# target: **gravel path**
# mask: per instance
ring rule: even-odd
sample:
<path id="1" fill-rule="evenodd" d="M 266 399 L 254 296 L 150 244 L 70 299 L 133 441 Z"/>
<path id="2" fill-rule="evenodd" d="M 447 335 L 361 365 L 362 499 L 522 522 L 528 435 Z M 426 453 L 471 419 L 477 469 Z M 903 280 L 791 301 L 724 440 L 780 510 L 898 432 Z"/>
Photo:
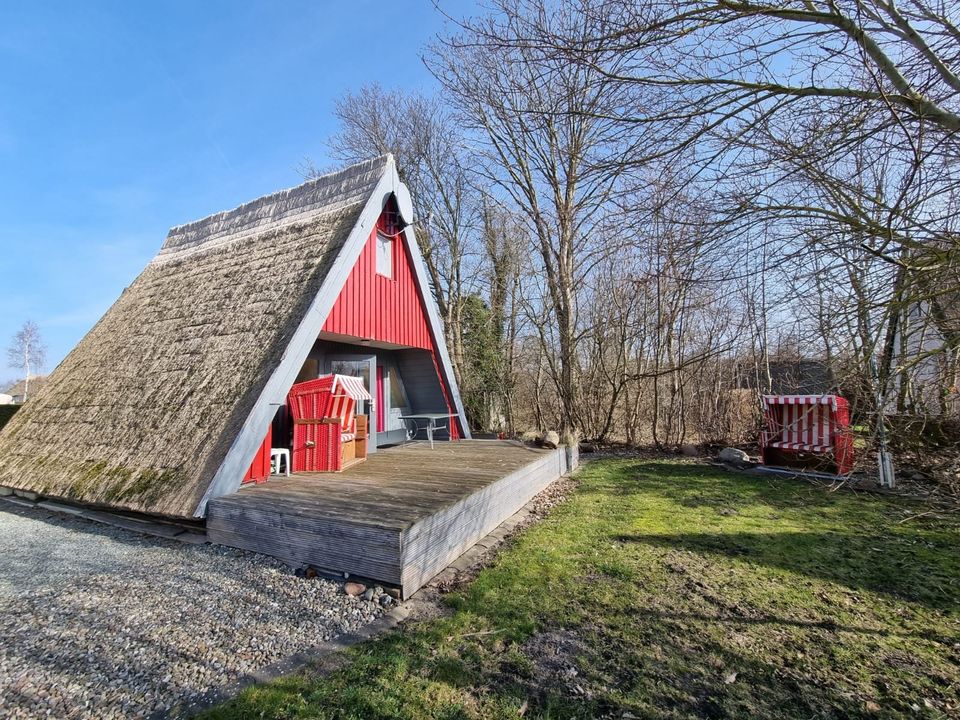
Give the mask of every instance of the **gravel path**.
<path id="1" fill-rule="evenodd" d="M 338 582 L 296 578 L 284 564 L 255 554 L 208 545 L 191 545 L 156 538 L 34 508 L 20 508 L 0 499 L 0 718 L 124 718 L 152 716 L 332 637 L 361 627 L 383 613 L 378 604 L 346 596 Z"/>

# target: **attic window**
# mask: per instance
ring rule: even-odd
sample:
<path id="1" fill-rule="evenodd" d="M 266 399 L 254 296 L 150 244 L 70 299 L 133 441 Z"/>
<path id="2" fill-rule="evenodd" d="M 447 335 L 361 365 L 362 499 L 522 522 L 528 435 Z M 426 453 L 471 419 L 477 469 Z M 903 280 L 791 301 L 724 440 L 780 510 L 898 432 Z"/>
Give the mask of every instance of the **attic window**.
<path id="1" fill-rule="evenodd" d="M 393 278 L 393 238 L 382 234 L 378 232 L 376 242 L 376 270 L 377 274 L 389 278 Z"/>
<path id="2" fill-rule="evenodd" d="M 395 235 L 401 231 L 403 226 L 399 213 L 394 209 L 388 206 L 383 212 L 381 218 L 381 225 L 384 232 L 389 235 Z"/>

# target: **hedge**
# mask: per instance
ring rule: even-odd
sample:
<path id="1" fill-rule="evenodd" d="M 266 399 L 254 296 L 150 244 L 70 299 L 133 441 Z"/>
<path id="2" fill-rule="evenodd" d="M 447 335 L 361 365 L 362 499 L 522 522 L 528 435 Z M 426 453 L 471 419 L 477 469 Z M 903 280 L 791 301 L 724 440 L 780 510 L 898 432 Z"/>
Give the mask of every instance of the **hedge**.
<path id="1" fill-rule="evenodd" d="M 0 405 L 0 428 L 2 428 L 12 417 L 16 411 L 20 408 L 20 404 L 12 404 L 8 405 Z"/>

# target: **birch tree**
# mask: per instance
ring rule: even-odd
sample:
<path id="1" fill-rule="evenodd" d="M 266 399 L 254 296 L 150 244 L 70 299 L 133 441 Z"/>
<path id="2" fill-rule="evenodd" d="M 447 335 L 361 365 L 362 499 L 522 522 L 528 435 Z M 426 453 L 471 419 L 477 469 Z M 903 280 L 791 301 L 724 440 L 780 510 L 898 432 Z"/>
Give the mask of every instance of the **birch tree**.
<path id="1" fill-rule="evenodd" d="M 24 387 L 23 400 L 27 401 L 29 394 L 29 385 L 31 377 L 44 368 L 46 361 L 46 348 L 42 340 L 39 329 L 35 322 L 27 320 L 13 338 L 7 349 L 8 363 L 11 368 L 18 369 L 24 373 Z"/>

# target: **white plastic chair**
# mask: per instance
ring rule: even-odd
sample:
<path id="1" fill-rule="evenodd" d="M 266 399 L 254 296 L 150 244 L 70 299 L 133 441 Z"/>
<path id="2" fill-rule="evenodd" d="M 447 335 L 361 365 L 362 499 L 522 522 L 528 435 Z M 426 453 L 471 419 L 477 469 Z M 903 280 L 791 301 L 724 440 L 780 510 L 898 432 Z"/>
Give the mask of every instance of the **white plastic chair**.
<path id="1" fill-rule="evenodd" d="M 284 462 L 285 475 L 290 477 L 290 452 L 288 449 L 276 448 L 271 448 L 271 470 L 272 474 L 280 474 L 280 464 L 281 458 Z"/>

